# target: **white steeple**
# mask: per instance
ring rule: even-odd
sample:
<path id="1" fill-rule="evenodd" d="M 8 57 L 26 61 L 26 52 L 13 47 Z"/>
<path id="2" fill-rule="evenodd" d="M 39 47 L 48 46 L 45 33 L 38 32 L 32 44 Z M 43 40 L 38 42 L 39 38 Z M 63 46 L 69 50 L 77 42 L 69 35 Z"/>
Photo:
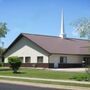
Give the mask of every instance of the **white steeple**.
<path id="1" fill-rule="evenodd" d="M 62 8 L 61 17 L 61 32 L 59 36 L 59 37 L 64 38 L 66 37 L 64 30 L 64 15 L 63 10 Z"/>

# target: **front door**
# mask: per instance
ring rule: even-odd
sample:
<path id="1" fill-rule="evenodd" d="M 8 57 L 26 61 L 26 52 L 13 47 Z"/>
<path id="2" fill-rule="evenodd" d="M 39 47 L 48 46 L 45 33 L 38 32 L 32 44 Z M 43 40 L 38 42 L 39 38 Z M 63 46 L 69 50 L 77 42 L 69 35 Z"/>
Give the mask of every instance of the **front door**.
<path id="1" fill-rule="evenodd" d="M 56 63 L 58 62 L 54 63 L 54 68 L 58 68 L 58 63 Z"/>
<path id="2" fill-rule="evenodd" d="M 84 59 L 82 60 L 84 60 L 86 65 L 90 65 L 90 57 L 84 57 Z"/>
<path id="3" fill-rule="evenodd" d="M 65 56 L 61 56 L 60 59 L 60 64 L 68 63 L 67 62 L 67 57 Z"/>

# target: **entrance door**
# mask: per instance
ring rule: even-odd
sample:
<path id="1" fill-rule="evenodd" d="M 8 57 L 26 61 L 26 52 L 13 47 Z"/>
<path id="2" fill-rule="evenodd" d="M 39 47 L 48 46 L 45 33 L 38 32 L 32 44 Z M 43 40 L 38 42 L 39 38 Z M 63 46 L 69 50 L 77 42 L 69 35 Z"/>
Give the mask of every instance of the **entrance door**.
<path id="1" fill-rule="evenodd" d="M 84 60 L 86 65 L 90 65 L 90 57 L 84 57 Z"/>
<path id="2" fill-rule="evenodd" d="M 68 57 L 62 56 L 60 58 L 60 64 L 62 64 L 67 63 L 67 58 Z"/>
<path id="3" fill-rule="evenodd" d="M 58 63 L 54 63 L 54 68 L 58 68 Z"/>

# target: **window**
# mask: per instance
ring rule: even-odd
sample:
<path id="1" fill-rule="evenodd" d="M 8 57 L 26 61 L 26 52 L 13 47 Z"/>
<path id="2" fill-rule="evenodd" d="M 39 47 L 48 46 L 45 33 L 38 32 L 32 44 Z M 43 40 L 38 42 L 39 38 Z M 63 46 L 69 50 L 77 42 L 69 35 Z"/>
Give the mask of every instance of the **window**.
<path id="1" fill-rule="evenodd" d="M 23 57 L 19 57 L 21 62 L 23 63 Z"/>
<path id="2" fill-rule="evenodd" d="M 25 63 L 30 63 L 31 61 L 31 57 L 25 57 Z"/>
<path id="3" fill-rule="evenodd" d="M 67 57 L 63 56 L 61 56 L 60 59 L 60 63 L 67 63 Z"/>
<path id="4" fill-rule="evenodd" d="M 39 56 L 38 58 L 37 56 L 37 63 L 43 63 L 43 56 Z"/>

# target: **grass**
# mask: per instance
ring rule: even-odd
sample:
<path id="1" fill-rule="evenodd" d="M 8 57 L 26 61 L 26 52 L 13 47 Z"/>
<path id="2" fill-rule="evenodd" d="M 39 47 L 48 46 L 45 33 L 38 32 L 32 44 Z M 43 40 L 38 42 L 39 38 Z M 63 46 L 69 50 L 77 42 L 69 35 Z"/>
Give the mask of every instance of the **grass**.
<path id="1" fill-rule="evenodd" d="M 24 77 L 28 77 L 32 78 L 30 77 L 37 78 L 52 79 L 56 79 L 60 80 L 58 79 L 62 80 L 60 79 L 67 80 L 71 80 L 73 77 L 78 76 L 85 76 L 86 74 L 87 73 L 75 72 L 63 72 L 59 71 L 61 72 L 57 71 L 53 71 L 45 69 L 39 69 L 25 68 L 20 68 L 19 73 L 15 74 L 13 73 L 11 69 L 7 68 L 0 68 L 0 75 L 7 76 L 13 76 L 17 77 L 15 76 Z M 11 80 L 18 81 L 29 82 L 40 83 L 51 84 L 62 85 L 77 86 L 86 87 L 90 87 L 90 85 L 88 84 L 78 84 L 74 83 L 60 82 L 54 82 L 48 81 L 34 80 L 29 80 L 19 79 L 5 78 L 0 78 L 2 80 Z"/>
<path id="2" fill-rule="evenodd" d="M 11 72 L 13 71 L 8 68 L 6 68 L 2 69 L 4 68 L 0 69 L 0 75 L 13 76 L 27 77 L 39 78 L 52 79 L 60 79 L 69 80 L 73 78 L 75 76 L 85 76 L 86 74 L 87 73 L 73 72 L 65 72 L 53 71 L 45 69 L 40 69 L 42 70 L 38 69 L 24 68 L 22 68 L 18 71 L 21 73 L 15 74 Z"/>

